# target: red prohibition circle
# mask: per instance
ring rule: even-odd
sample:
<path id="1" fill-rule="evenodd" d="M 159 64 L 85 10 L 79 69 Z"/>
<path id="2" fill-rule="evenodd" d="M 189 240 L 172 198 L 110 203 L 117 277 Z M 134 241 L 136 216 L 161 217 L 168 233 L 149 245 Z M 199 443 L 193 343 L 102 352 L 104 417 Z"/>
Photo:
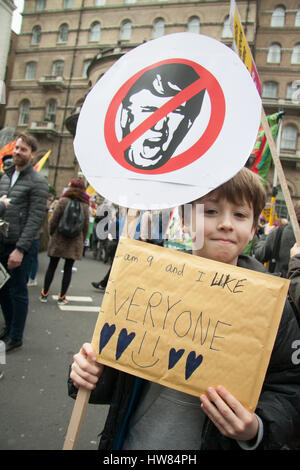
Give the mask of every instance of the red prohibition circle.
<path id="1" fill-rule="evenodd" d="M 109 106 L 105 117 L 104 128 L 104 134 L 107 147 L 115 161 L 128 170 L 136 173 L 145 174 L 161 174 L 171 172 L 186 167 L 198 159 L 206 153 L 216 140 L 222 128 L 225 117 L 225 99 L 221 86 L 215 77 L 206 69 L 197 63 L 186 59 L 168 59 L 153 64 L 139 71 L 126 82 L 122 85 L 113 98 Z M 150 170 L 134 168 L 131 164 L 126 161 L 124 157 L 124 151 L 134 141 L 161 119 L 177 107 L 184 101 L 186 101 L 205 88 L 208 93 L 211 104 L 211 115 L 207 126 L 204 132 L 197 142 L 187 150 L 167 161 L 162 167 Z M 120 141 L 118 141 L 115 130 L 115 124 L 117 113 L 121 103 L 134 83 L 147 71 L 158 66 L 171 63 L 185 64 L 192 67 L 199 74 L 199 79 L 190 85 L 173 97 L 165 104 L 125 137 Z"/>

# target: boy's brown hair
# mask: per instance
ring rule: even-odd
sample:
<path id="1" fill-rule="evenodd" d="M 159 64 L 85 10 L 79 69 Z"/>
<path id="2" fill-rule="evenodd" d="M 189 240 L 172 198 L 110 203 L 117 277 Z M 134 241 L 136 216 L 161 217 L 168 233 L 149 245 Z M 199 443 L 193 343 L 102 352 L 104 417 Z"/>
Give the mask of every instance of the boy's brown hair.
<path id="1" fill-rule="evenodd" d="M 257 225 L 259 217 L 266 203 L 266 192 L 263 186 L 261 178 L 256 174 L 244 166 L 235 176 L 202 198 L 198 199 L 196 203 L 201 203 L 203 199 L 209 196 L 213 196 L 219 199 L 225 199 L 235 204 L 239 204 L 245 202 L 249 204 L 253 209 L 254 215 L 254 224 Z"/>

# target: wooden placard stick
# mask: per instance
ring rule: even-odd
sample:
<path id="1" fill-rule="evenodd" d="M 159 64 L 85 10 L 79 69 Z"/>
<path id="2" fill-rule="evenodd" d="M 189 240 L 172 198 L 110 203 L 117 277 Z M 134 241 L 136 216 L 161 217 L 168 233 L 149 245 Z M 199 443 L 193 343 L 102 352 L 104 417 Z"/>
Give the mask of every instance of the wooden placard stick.
<path id="1" fill-rule="evenodd" d="M 84 388 L 80 387 L 77 394 L 70 421 L 64 443 L 63 450 L 75 450 L 77 445 L 81 427 L 86 411 L 91 392 Z M 129 209 L 126 218 L 123 231 L 123 236 L 130 238 L 134 238 L 140 214 L 138 210 Z"/>
<path id="2" fill-rule="evenodd" d="M 300 243 L 300 230 L 293 203 L 290 194 L 288 187 L 283 169 L 281 163 L 277 150 L 275 142 L 272 135 L 264 109 L 262 107 L 262 118 L 261 118 L 273 160 L 275 166 L 277 171 L 278 178 L 284 197 L 287 207 L 294 233 L 297 243 Z"/>

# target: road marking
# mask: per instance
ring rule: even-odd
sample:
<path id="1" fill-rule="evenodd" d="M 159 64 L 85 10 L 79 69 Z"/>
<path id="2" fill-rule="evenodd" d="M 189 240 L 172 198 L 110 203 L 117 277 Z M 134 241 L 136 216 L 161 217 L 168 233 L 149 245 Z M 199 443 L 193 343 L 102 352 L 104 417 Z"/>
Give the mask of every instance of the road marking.
<path id="1" fill-rule="evenodd" d="M 86 302 L 91 302 L 93 301 L 92 297 L 86 296 L 70 296 L 68 295 L 66 296 L 68 301 Z M 58 300 L 58 296 L 56 295 L 52 295 L 52 297 L 54 300 Z"/>
<path id="2" fill-rule="evenodd" d="M 66 305 L 59 305 L 59 308 L 64 311 L 73 311 L 92 312 L 99 312 L 101 307 L 99 306 L 84 306 Z"/>

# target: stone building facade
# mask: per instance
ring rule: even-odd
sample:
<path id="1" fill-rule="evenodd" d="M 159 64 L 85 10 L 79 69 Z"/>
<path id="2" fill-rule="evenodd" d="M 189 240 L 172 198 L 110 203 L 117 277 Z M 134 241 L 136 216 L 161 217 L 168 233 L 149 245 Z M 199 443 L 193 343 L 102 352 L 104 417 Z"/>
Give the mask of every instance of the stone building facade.
<path id="1" fill-rule="evenodd" d="M 26 0 L 21 34 L 18 39 L 15 62 L 6 111 L 5 126 L 16 126 L 18 131 L 27 130 L 37 136 L 40 144 L 40 156 L 51 148 L 52 152 L 45 171 L 50 184 L 59 192 L 79 170 L 73 148 L 73 138 L 81 105 L 87 93 L 107 69 L 123 54 L 142 43 L 165 34 L 188 31 L 199 33 L 213 37 L 230 46 L 233 40 L 228 23 L 230 2 L 222 0 L 189 1 L 157 0 Z M 263 101 L 267 115 L 283 108 L 285 112 L 283 130 L 287 125 L 280 154 L 293 199 L 300 199 L 300 141 L 299 137 L 300 121 L 299 111 L 300 92 L 296 100 L 297 89 L 292 88 L 300 77 L 300 67 L 299 52 L 296 46 L 299 42 L 299 7 L 296 0 L 287 0 L 278 6 L 276 0 L 238 0 L 237 4 L 248 42 L 252 49 L 263 86 Z M 279 43 L 281 53 L 279 63 L 275 56 L 278 48 L 272 46 Z M 269 190 L 272 185 L 272 172 L 270 172 Z M 280 20 L 283 11 L 285 21 Z"/>
<path id="2" fill-rule="evenodd" d="M 297 0 L 291 0 L 279 3 L 275 0 L 265 0 L 258 3 L 258 22 L 255 46 L 255 58 L 263 88 L 263 103 L 266 114 L 270 114 L 282 110 L 286 113 L 283 118 L 280 146 L 280 157 L 292 198 L 297 201 L 300 197 L 300 139 L 299 135 L 300 125 L 300 6 Z M 280 190 L 277 197 L 279 206 L 283 206 L 282 216 L 286 215 L 282 194 Z M 269 175 L 269 184 L 273 184 L 273 168 Z"/>

